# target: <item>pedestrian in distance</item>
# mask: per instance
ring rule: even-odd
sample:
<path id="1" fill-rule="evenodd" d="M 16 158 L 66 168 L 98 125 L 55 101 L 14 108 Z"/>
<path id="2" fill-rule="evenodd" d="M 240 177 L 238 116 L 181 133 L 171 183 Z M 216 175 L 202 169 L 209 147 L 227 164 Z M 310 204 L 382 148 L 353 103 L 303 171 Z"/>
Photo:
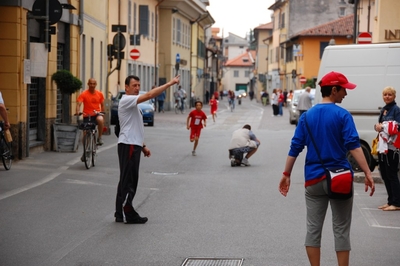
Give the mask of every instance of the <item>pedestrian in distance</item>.
<path id="1" fill-rule="evenodd" d="M 164 90 L 158 97 L 157 95 L 158 105 L 158 111 L 159 113 L 162 112 L 164 113 L 164 103 L 166 96 L 166 94 Z"/>
<path id="2" fill-rule="evenodd" d="M 83 104 L 83 121 L 86 122 L 90 121 L 96 123 L 98 127 L 98 132 L 97 145 L 103 145 L 102 137 L 104 125 L 104 117 L 99 113 L 104 111 L 104 96 L 102 92 L 98 90 L 96 90 L 97 82 L 94 78 L 90 78 L 87 84 L 89 88 L 85 90 L 78 96 L 76 108 L 76 115 L 79 115 L 81 105 Z M 81 159 L 83 160 L 83 156 Z"/>
<path id="3" fill-rule="evenodd" d="M 210 111 L 212 115 L 213 122 L 215 122 L 215 117 L 217 116 L 218 102 L 215 98 L 215 97 L 213 94 L 209 103 L 210 107 L 211 107 L 211 111 Z"/>
<path id="4" fill-rule="evenodd" d="M 251 130 L 251 127 L 248 123 L 241 128 L 233 132 L 231 140 L 229 147 L 229 153 L 231 161 L 231 166 L 235 165 L 239 166 L 242 164 L 246 166 L 250 166 L 248 159 L 253 155 L 254 155 L 260 145 L 260 141 Z M 245 157 L 242 156 L 246 153 Z"/>
<path id="5" fill-rule="evenodd" d="M 208 104 L 209 102 L 210 97 L 210 93 L 209 90 L 206 90 L 205 95 L 205 103 Z"/>
<path id="6" fill-rule="evenodd" d="M 0 91 L 0 115 L 3 120 L 4 124 L 4 130 L 8 130 L 10 128 L 10 124 L 8 118 L 7 110 L 5 105 L 4 100 L 2 96 L 2 94 Z"/>
<path id="7" fill-rule="evenodd" d="M 395 211 L 400 210 L 400 185 L 398 176 L 399 166 L 399 157 L 398 148 L 394 146 L 394 143 L 389 142 L 385 142 L 385 138 L 380 137 L 378 147 L 385 147 L 384 151 L 378 153 L 379 161 L 379 169 L 382 179 L 383 179 L 388 196 L 387 201 L 384 205 L 377 207 L 385 211 Z M 383 124 L 390 122 L 395 122 L 400 123 L 400 107 L 395 103 L 396 91 L 393 87 L 384 87 L 382 94 L 383 100 L 386 104 L 382 109 L 379 118 L 378 123 L 374 125 L 375 130 L 380 134 L 385 133 L 389 134 L 387 127 Z"/>
<path id="8" fill-rule="evenodd" d="M 278 114 L 279 116 L 283 116 L 283 111 L 284 99 L 284 95 L 281 89 L 279 89 L 277 90 L 278 94 Z"/>
<path id="9" fill-rule="evenodd" d="M 335 248 L 338 265 L 343 266 L 349 265 L 350 249 L 350 229 L 352 217 L 353 197 L 343 200 L 328 198 L 327 183 L 324 167 L 351 168 L 347 158 L 347 152 L 350 152 L 357 162 L 365 175 L 365 192 L 370 188 L 370 196 L 374 195 L 375 187 L 370 170 L 360 145 L 359 137 L 351 114 L 346 110 L 336 104 L 341 103 L 347 93 L 347 89 L 354 89 L 356 85 L 349 82 L 345 76 L 338 72 L 331 72 L 323 76 L 319 84 L 321 88 L 322 102 L 314 106 L 299 118 L 299 122 L 292 139 L 284 170 L 279 185 L 279 192 L 286 197 L 289 191 L 291 181 L 290 177 L 296 159 L 306 145 L 307 151 L 304 168 L 305 180 L 306 225 L 307 229 L 305 241 L 306 252 L 311 266 L 320 266 L 320 253 L 322 229 L 328 205 L 331 204 L 333 230 L 335 242 Z M 308 131 L 308 127 L 312 133 L 315 143 L 315 147 Z M 320 156 L 319 158 L 316 148 L 318 149 Z"/>
<path id="10" fill-rule="evenodd" d="M 310 87 L 306 87 L 305 91 L 304 91 L 299 97 L 297 108 L 299 111 L 299 117 L 308 110 L 312 107 L 312 97 L 310 93 L 311 89 Z"/>
<path id="11" fill-rule="evenodd" d="M 206 114 L 202 111 L 203 103 L 200 101 L 196 101 L 195 104 L 195 109 L 190 112 L 187 118 L 187 127 L 188 131 L 190 128 L 190 142 L 194 142 L 192 153 L 193 156 L 196 156 L 196 148 L 197 148 L 201 132 L 201 128 L 206 127 L 206 122 L 207 118 Z"/>
<path id="12" fill-rule="evenodd" d="M 181 84 L 180 86 L 179 84 L 178 95 L 180 102 L 180 107 L 181 113 L 183 113 L 185 105 L 185 101 L 187 96 L 186 92 L 181 86 Z"/>
<path id="13" fill-rule="evenodd" d="M 115 215 L 115 222 L 124 222 L 128 224 L 142 224 L 148 221 L 148 217 L 142 217 L 137 213 L 132 204 L 134 198 L 137 190 L 139 175 L 139 169 L 141 153 L 146 157 L 151 157 L 150 149 L 144 143 L 144 131 L 143 118 L 140 109 L 138 105 L 143 102 L 147 101 L 156 97 L 167 89 L 175 84 L 179 84 L 179 75 L 167 83 L 151 90 L 144 94 L 139 95 L 140 87 L 140 79 L 136 76 L 130 75 L 125 80 L 125 90 L 126 94 L 121 97 L 119 104 L 118 113 L 120 128 L 118 140 L 118 154 L 120 173 L 119 183 L 117 189 Z"/>
<path id="14" fill-rule="evenodd" d="M 279 113 L 279 102 L 278 89 L 273 89 L 272 95 L 271 96 L 271 100 L 273 112 L 273 115 L 271 116 L 277 116 Z"/>

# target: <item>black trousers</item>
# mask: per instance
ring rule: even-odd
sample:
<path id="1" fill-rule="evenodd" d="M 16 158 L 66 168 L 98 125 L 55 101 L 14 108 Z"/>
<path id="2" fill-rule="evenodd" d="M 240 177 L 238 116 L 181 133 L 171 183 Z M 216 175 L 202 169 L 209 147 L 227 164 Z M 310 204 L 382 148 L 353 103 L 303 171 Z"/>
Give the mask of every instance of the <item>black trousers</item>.
<path id="1" fill-rule="evenodd" d="M 137 190 L 139 175 L 139 169 L 142 147 L 136 145 L 132 145 L 120 143 L 118 145 L 118 152 L 120 172 L 120 179 L 118 185 L 116 199 L 116 204 L 115 217 L 121 218 L 125 215 L 126 220 L 132 219 L 138 216 L 138 213 L 134 209 L 132 203 Z"/>
<path id="2" fill-rule="evenodd" d="M 397 173 L 398 173 L 399 155 L 398 153 L 394 151 L 389 149 L 387 154 L 379 154 L 379 169 L 387 191 L 388 195 L 388 204 L 393 205 L 400 208 L 400 184 L 399 179 Z"/>

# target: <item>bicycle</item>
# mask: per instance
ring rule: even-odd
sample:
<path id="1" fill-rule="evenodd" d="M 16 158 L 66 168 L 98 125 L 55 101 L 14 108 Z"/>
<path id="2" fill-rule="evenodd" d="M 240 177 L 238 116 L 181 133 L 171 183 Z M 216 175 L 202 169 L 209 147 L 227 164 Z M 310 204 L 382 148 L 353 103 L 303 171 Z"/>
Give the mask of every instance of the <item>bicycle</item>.
<path id="1" fill-rule="evenodd" d="M 12 150 L 12 142 L 7 142 L 4 133 L 5 135 L 4 128 L 4 122 L 0 122 L 0 152 L 2 159 L 3 164 L 5 169 L 8 170 L 10 170 L 11 169 L 12 161 L 14 158 Z"/>
<path id="2" fill-rule="evenodd" d="M 175 106 L 174 104 L 175 113 L 178 114 L 179 112 L 180 111 L 183 115 L 184 111 L 184 104 L 183 104 L 185 100 L 183 99 L 184 100 L 180 99 L 175 99 Z"/>
<path id="3" fill-rule="evenodd" d="M 83 130 L 84 135 L 83 138 L 83 154 L 81 158 L 81 160 L 85 163 L 85 167 L 88 169 L 95 165 L 97 153 L 97 127 L 96 123 L 90 121 L 92 116 L 88 116 L 88 122 L 83 122 L 79 125 L 79 129 Z M 95 111 L 94 112 L 95 115 L 104 115 L 104 113 Z M 85 113 L 80 113 L 76 116 L 80 116 L 84 114 Z"/>

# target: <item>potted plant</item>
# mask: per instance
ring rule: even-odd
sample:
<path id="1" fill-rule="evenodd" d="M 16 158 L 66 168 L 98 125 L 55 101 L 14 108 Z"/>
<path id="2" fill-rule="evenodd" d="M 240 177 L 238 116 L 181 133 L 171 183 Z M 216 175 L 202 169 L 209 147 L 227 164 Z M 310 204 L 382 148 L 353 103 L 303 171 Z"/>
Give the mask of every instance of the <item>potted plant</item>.
<path id="1" fill-rule="evenodd" d="M 71 72 L 67 70 L 59 70 L 52 75 L 52 79 L 56 84 L 62 94 L 67 96 L 63 104 L 63 110 L 66 115 L 63 121 L 67 124 L 60 124 L 56 123 L 53 125 L 54 131 L 55 151 L 77 151 L 80 135 L 78 125 L 69 124 L 70 119 L 68 115 L 69 113 L 69 99 L 70 95 L 80 90 L 82 86 L 82 82 L 77 77 L 73 76 Z"/>
<path id="2" fill-rule="evenodd" d="M 82 87 L 82 83 L 79 79 L 74 76 L 73 76 L 71 72 L 67 70 L 59 70 L 52 75 L 52 80 L 56 82 L 57 86 L 60 90 L 62 94 L 66 94 L 70 95 L 76 92 Z"/>

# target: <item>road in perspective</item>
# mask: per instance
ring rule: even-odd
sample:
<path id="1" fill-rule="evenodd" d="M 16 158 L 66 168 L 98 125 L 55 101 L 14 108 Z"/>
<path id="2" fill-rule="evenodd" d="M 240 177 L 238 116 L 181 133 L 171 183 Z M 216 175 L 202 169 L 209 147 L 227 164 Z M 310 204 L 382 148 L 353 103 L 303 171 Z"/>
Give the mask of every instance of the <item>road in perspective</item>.
<path id="1" fill-rule="evenodd" d="M 152 154 L 150 158 L 142 157 L 138 192 L 133 202 L 140 215 L 150 218 L 146 224 L 129 224 L 115 223 L 113 218 L 116 191 L 119 175 L 117 155 L 117 139 L 113 134 L 103 137 L 104 145 L 99 148 L 96 166 L 88 170 L 80 160 L 82 147 L 75 153 L 42 152 L 15 163 L 10 171 L 0 170 L 0 265 L 124 265 L 147 266 L 181 266 L 187 258 L 222 259 L 243 259 L 243 266 L 256 266 L 309 265 L 304 246 L 305 228 L 305 213 L 303 172 L 304 154 L 299 157 L 292 173 L 292 186 L 287 198 L 280 195 L 278 186 L 295 126 L 289 124 L 288 108 L 284 108 L 283 117 L 272 117 L 272 107 L 263 105 L 247 98 L 231 112 L 226 97 L 219 102 L 218 113 L 215 124 L 208 115 L 207 127 L 202 130 L 196 157 L 191 155 L 193 144 L 189 142 L 189 132 L 186 128 L 186 114 L 176 114 L 172 111 L 156 113 L 154 127 L 145 127 L 145 141 Z M 400 260 L 400 212 L 384 212 L 376 208 L 386 202 L 386 191 L 383 184 L 376 184 L 376 191 L 373 197 L 364 192 L 364 184 L 355 182 L 355 195 L 353 212 L 351 265 L 398 265 Z M 241 127 L 248 123 L 261 142 L 259 150 L 250 160 L 251 167 L 231 167 L 227 148 L 233 131 Z M 323 233 L 321 265 L 336 265 L 330 211 L 328 211 Z M 202 109 L 209 115 L 209 105 Z M 224 265 L 220 264 L 195 264 L 200 265 Z"/>

